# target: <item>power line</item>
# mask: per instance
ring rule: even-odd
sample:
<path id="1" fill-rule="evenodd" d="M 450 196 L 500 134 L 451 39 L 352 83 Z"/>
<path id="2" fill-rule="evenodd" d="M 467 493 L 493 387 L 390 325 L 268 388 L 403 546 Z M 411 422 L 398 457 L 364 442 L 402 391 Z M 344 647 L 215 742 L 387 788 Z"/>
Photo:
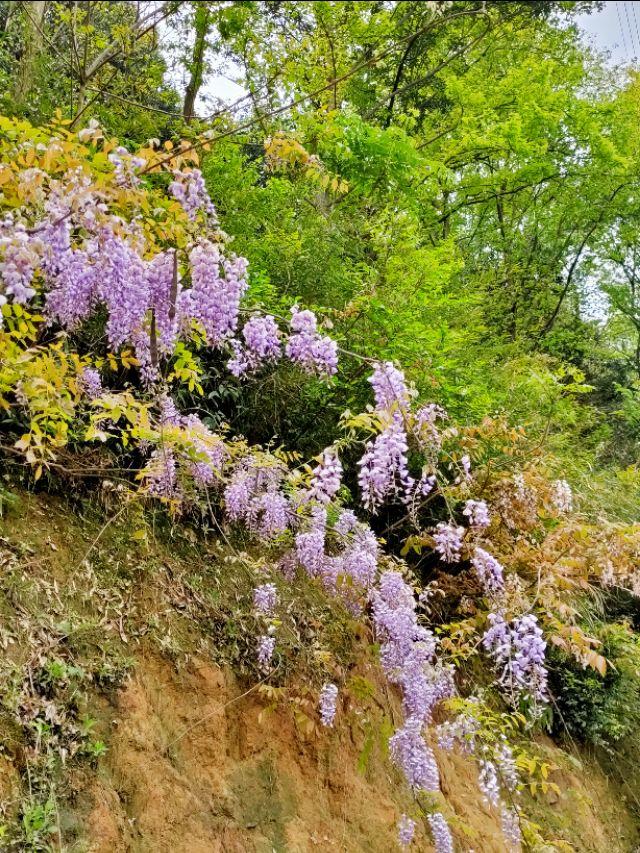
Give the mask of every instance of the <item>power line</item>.
<path id="1" fill-rule="evenodd" d="M 627 60 L 629 57 L 629 53 L 628 51 L 621 17 L 618 0 L 616 0 L 615 5 L 621 35 L 624 49 Z"/>
<path id="2" fill-rule="evenodd" d="M 635 40 L 631 29 L 631 25 L 629 11 L 629 2 L 624 3 L 625 14 L 627 22 L 628 34 L 630 38 L 632 50 L 633 51 L 632 60 L 637 54 L 635 44 Z"/>
<path id="3" fill-rule="evenodd" d="M 631 5 L 634 22 L 636 33 L 638 39 L 638 43 L 640 46 L 640 31 L 638 27 L 638 24 L 636 16 L 636 12 L 635 8 L 636 4 L 634 1 Z"/>

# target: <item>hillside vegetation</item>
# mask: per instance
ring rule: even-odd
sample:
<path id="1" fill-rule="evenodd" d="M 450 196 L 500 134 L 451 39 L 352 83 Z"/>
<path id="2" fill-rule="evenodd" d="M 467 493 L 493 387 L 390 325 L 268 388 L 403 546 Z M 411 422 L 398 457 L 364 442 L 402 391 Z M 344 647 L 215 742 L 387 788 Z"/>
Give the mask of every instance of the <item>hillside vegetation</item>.
<path id="1" fill-rule="evenodd" d="M 0 120 L 0 473 L 2 690 L 0 841 L 6 850 L 392 850 L 636 850 L 639 842 L 640 617 L 639 404 L 640 361 L 638 77 L 585 46 L 576 22 L 600 4 L 516 2 L 164 2 L 0 3 L 0 72 L 6 83 Z M 211 95 L 226 68 L 244 93 L 232 104 Z"/>

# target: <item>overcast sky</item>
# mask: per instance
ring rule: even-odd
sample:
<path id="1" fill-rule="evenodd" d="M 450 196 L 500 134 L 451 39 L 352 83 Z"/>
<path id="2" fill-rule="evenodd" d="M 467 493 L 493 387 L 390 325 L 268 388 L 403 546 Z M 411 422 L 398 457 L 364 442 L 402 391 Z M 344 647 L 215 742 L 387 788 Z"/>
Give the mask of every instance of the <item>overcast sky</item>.
<path id="1" fill-rule="evenodd" d="M 587 39 L 592 40 L 596 47 L 610 52 L 612 59 L 615 63 L 630 63 L 640 58 L 640 2 L 611 0 L 604 3 L 604 7 L 601 11 L 588 15 L 582 15 L 578 17 L 578 21 Z"/>

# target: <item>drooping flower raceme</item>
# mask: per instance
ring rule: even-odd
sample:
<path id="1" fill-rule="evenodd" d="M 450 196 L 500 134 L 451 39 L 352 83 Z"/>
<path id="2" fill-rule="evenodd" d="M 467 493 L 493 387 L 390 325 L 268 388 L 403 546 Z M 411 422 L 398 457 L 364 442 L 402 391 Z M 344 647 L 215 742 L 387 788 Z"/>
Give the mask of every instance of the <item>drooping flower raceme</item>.
<path id="1" fill-rule="evenodd" d="M 359 471 L 358 480 L 364 506 L 373 512 L 387 499 L 396 496 L 408 501 L 414 482 L 408 470 L 408 444 L 406 432 L 400 420 L 394 418 L 390 424 L 371 441 L 366 444 L 365 452 L 359 463 Z"/>
<path id="2" fill-rule="evenodd" d="M 253 594 L 253 602 L 255 611 L 267 617 L 272 616 L 278 603 L 278 595 L 276 586 L 272 583 L 265 583 L 255 588 Z"/>
<path id="3" fill-rule="evenodd" d="M 236 340 L 231 341 L 233 355 L 227 365 L 231 373 L 236 376 L 241 376 L 257 370 L 266 363 L 273 363 L 279 359 L 281 355 L 280 333 L 274 318 L 270 315 L 254 316 L 247 321 L 242 330 L 243 344 Z"/>
<path id="4" fill-rule="evenodd" d="M 268 635 L 259 636 L 257 649 L 258 651 L 258 663 L 261 669 L 268 671 L 270 668 L 273 655 L 275 648 L 276 640 L 274 636 Z"/>
<path id="5" fill-rule="evenodd" d="M 545 656 L 546 644 L 536 618 L 533 614 L 528 614 L 514 620 L 512 626 L 507 623 L 502 613 L 489 613 L 490 627 L 485 634 L 482 641 L 484 646 L 501 668 L 500 683 L 508 696 L 514 700 L 522 696 L 529 697 L 537 703 L 544 703 L 548 701 L 547 686 L 547 671 L 545 665 Z"/>
<path id="6" fill-rule="evenodd" d="M 454 522 L 439 522 L 434 535 L 436 549 L 447 562 L 457 562 L 460 560 L 461 552 L 463 546 L 464 528 L 455 524 Z"/>
<path id="7" fill-rule="evenodd" d="M 557 510 L 561 513 L 568 513 L 572 511 L 573 505 L 573 496 L 571 488 L 567 480 L 559 479 L 552 484 L 552 500 Z"/>
<path id="8" fill-rule="evenodd" d="M 133 155 L 123 146 L 118 146 L 107 156 L 114 166 L 114 170 L 116 177 L 116 182 L 119 186 L 128 187 L 137 186 L 140 182 L 140 178 L 136 175 L 136 171 L 142 168 L 146 162 L 144 158 Z"/>
<path id="9" fill-rule="evenodd" d="M 169 186 L 169 193 L 180 202 L 191 220 L 195 220 L 198 212 L 202 211 L 211 218 L 215 220 L 215 209 L 207 190 L 202 173 L 198 168 L 187 171 L 174 170 L 174 179 Z"/>
<path id="10" fill-rule="evenodd" d="M 500 798 L 500 786 L 495 765 L 492 761 L 482 759 L 479 763 L 479 786 L 487 802 L 494 806 L 498 805 Z"/>
<path id="11" fill-rule="evenodd" d="M 398 824 L 398 839 L 400 844 L 404 849 L 410 846 L 413 840 L 416 826 L 416 822 L 403 813 Z"/>
<path id="12" fill-rule="evenodd" d="M 504 581 L 503 568 L 497 559 L 480 547 L 476 546 L 472 560 L 472 564 L 475 569 L 479 579 L 487 596 L 494 598 L 504 590 Z"/>
<path id="13" fill-rule="evenodd" d="M 454 853 L 453 841 L 449 827 L 445 818 L 441 813 L 438 812 L 427 815 L 427 819 L 429 823 L 433 837 L 436 853 Z"/>
<path id="14" fill-rule="evenodd" d="M 469 526 L 481 529 L 489 527 L 490 523 L 490 517 L 487 505 L 485 501 L 467 500 L 462 514 L 468 518 Z"/>
<path id="15" fill-rule="evenodd" d="M 522 836 L 519 818 L 517 811 L 503 805 L 501 812 L 501 826 L 503 834 L 509 846 L 509 850 L 518 851 L 521 849 Z"/>
<path id="16" fill-rule="evenodd" d="M 420 719 L 413 717 L 409 717 L 404 724 L 391 738 L 389 742 L 390 753 L 393 761 L 403 772 L 409 785 L 415 789 L 433 792 L 439 791 L 439 774 L 437 764 L 433 752 L 426 742 L 422 733 L 422 725 Z"/>
<path id="17" fill-rule="evenodd" d="M 333 725 L 336 712 L 336 705 L 338 694 L 338 689 L 336 685 L 332 683 L 327 683 L 322 688 L 319 699 L 319 705 L 321 720 L 323 726 L 332 727 Z"/>
<path id="18" fill-rule="evenodd" d="M 238 321 L 240 301 L 248 286 L 246 278 L 247 262 L 243 257 L 224 258 L 219 245 L 203 238 L 191 251 L 190 256 L 192 287 L 182 292 L 180 308 L 182 317 L 195 319 L 202 325 L 209 345 L 218 346 L 235 332 Z"/>
<path id="19" fill-rule="evenodd" d="M 100 374 L 97 369 L 90 367 L 85 367 L 82 371 L 79 377 L 79 384 L 82 391 L 90 400 L 97 399 L 102 394 L 103 388 Z"/>
<path id="20" fill-rule="evenodd" d="M 319 501 L 324 504 L 328 503 L 336 496 L 341 484 L 342 470 L 342 466 L 336 452 L 333 448 L 327 448 L 323 452 L 317 466 L 313 469 L 310 492 L 310 498 Z"/>
<path id="21" fill-rule="evenodd" d="M 317 330 L 317 320 L 314 314 L 308 310 L 301 311 L 294 306 L 290 323 L 290 334 L 286 346 L 286 354 L 288 358 L 308 372 L 322 376 L 333 376 L 337 371 L 338 359 L 336 342 L 329 337 L 320 335 Z"/>
<path id="22" fill-rule="evenodd" d="M 409 402 L 409 393 L 406 385 L 404 373 L 396 368 L 391 361 L 375 364 L 373 373 L 368 380 L 374 389 L 375 404 L 377 411 L 389 411 L 395 408 L 405 409 Z"/>
<path id="23" fill-rule="evenodd" d="M 434 754 L 423 735 L 423 726 L 430 720 L 434 706 L 448 693 L 451 687 L 450 673 L 439 670 L 434 666 L 435 640 L 431 632 L 418 624 L 413 593 L 398 572 L 386 571 L 381 575 L 378 586 L 372 597 L 372 611 L 376 631 L 382 640 L 380 655 L 382 666 L 389 680 L 400 685 L 403 695 L 403 707 L 407 715 L 404 724 L 390 739 L 390 749 L 393 760 L 402 770 L 409 784 L 416 789 L 435 791 L 439 789 L 439 776 Z"/>

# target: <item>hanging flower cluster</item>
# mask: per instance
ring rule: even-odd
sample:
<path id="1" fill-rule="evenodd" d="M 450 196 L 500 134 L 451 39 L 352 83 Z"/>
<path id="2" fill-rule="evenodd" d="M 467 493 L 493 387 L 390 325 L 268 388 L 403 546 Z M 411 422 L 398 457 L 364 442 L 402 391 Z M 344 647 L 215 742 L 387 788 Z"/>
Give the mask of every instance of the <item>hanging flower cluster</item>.
<path id="1" fill-rule="evenodd" d="M 522 696 L 531 699 L 534 703 L 543 704 L 548 701 L 547 686 L 547 673 L 544 661 L 545 657 L 546 643 L 534 614 L 527 614 L 514 620 L 509 625 L 502 612 L 489 614 L 490 627 L 485 634 L 482 641 L 484 646 L 491 654 L 501 670 L 499 681 L 505 692 L 516 701 Z"/>

